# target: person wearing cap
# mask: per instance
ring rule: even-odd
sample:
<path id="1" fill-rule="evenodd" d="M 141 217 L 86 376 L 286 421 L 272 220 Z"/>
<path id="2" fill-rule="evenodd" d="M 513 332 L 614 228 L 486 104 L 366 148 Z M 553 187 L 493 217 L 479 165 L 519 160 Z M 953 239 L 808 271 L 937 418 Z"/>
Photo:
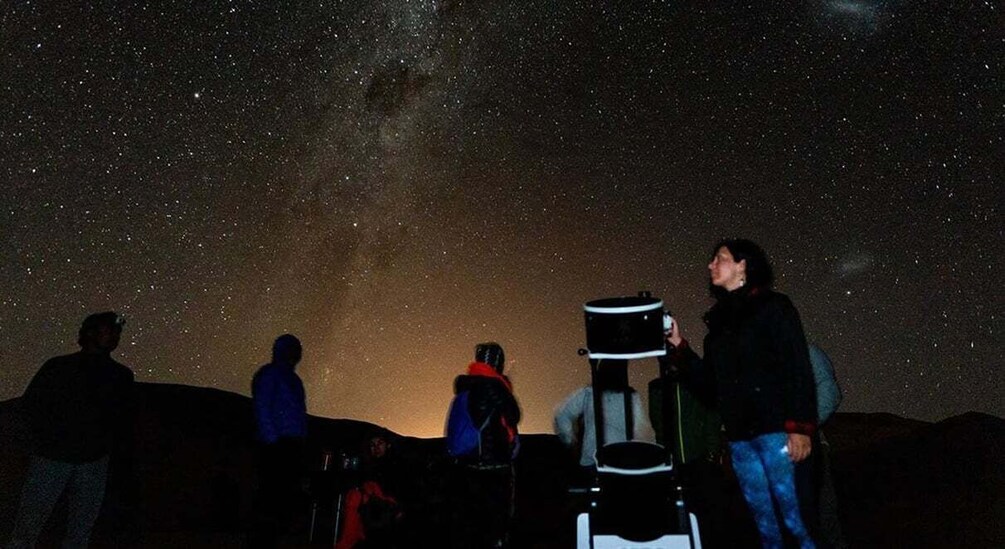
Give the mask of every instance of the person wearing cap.
<path id="1" fill-rule="evenodd" d="M 255 526 L 250 545 L 257 547 L 275 547 L 292 526 L 303 469 L 303 455 L 307 433 L 307 418 L 305 390 L 301 379 L 295 370 L 302 357 L 302 347 L 298 338 L 290 334 L 278 336 L 273 345 L 271 362 L 259 368 L 252 379 L 252 390 L 257 438 L 259 445 L 259 471 L 260 477 Z"/>
<path id="2" fill-rule="evenodd" d="M 519 448 L 517 426 L 521 418 L 521 411 L 513 393 L 512 382 L 504 375 L 505 355 L 503 349 L 497 342 L 476 344 L 473 362 L 469 364 L 466 374 L 457 376 L 454 382 L 455 395 L 468 391 L 468 411 L 474 424 L 486 426 L 480 431 L 480 447 L 475 455 L 458 459 L 456 480 L 455 524 L 457 528 L 453 533 L 453 547 L 504 547 L 509 545 L 508 535 L 510 522 L 514 514 L 514 494 L 513 463 Z"/>
<path id="3" fill-rule="evenodd" d="M 110 355 L 118 346 L 124 320 L 113 311 L 89 315 L 81 325 L 78 335 L 79 352 L 49 359 L 31 380 L 21 400 L 22 407 L 34 436 L 35 444 L 8 548 L 34 547 L 54 507 L 62 494 L 67 492 L 68 512 L 63 547 L 87 547 L 105 495 L 109 458 L 115 442 L 128 432 L 134 376 L 129 368 L 112 359 Z"/>

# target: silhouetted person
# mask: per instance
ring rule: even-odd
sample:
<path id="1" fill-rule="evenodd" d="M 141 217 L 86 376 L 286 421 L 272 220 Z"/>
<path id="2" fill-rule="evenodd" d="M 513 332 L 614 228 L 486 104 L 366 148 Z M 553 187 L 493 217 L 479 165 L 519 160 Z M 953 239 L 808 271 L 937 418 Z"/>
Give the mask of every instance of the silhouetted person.
<path id="1" fill-rule="evenodd" d="M 79 352 L 50 359 L 39 369 L 27 388 L 21 401 L 36 441 L 21 497 L 20 505 L 8 548 L 34 547 L 51 512 L 63 492 L 67 492 L 68 514 L 63 547 L 86 547 L 104 499 L 110 453 L 117 438 L 127 433 L 132 417 L 132 389 L 134 377 L 130 369 L 112 359 L 109 354 L 118 347 L 124 320 L 114 312 L 90 314 L 83 322 L 78 334 Z"/>
<path id="2" fill-rule="evenodd" d="M 795 465 L 796 486 L 804 521 L 821 548 L 828 549 L 845 547 L 838 514 L 837 503 L 830 466 L 830 450 L 822 429 L 837 409 L 842 399 L 842 394 L 836 379 L 831 361 L 825 352 L 816 345 L 810 344 L 808 348 L 816 388 L 818 429 L 813 438 L 813 450 L 809 458 Z"/>
<path id="3" fill-rule="evenodd" d="M 596 466 L 596 413 L 594 409 L 594 390 L 601 391 L 603 418 L 603 439 L 604 445 L 629 440 L 655 441 L 654 434 L 644 410 L 640 395 L 629 385 L 627 360 L 604 359 L 600 361 L 594 382 L 596 386 L 588 385 L 577 390 L 567 397 L 556 409 L 554 415 L 554 430 L 563 444 L 570 448 L 579 449 L 579 464 L 585 477 L 591 476 Z M 632 421 L 632 437 L 627 436 L 627 401 L 630 402 Z"/>
<path id="4" fill-rule="evenodd" d="M 662 376 L 649 381 L 649 414 L 657 441 L 671 451 L 675 468 L 683 486 L 686 505 L 697 517 L 702 544 L 707 547 L 728 547 L 727 535 L 735 532 L 735 527 L 731 528 L 728 511 L 732 496 L 723 462 L 726 451 L 721 419 L 712 402 L 699 399 L 680 379 L 664 357 L 660 357 Z"/>
<path id="5" fill-rule="evenodd" d="M 466 411 L 472 424 L 478 429 L 476 447 L 471 451 L 455 456 L 456 462 L 454 519 L 451 534 L 454 547 L 477 548 L 507 547 L 510 523 L 514 513 L 514 493 L 513 464 L 518 448 L 517 425 L 522 415 L 514 395 L 511 382 L 503 373 L 505 359 L 502 347 L 496 343 L 483 343 L 476 346 L 474 361 L 469 365 L 467 374 L 458 376 L 454 381 L 455 394 L 454 407 L 463 399 L 467 402 Z M 452 432 L 448 419 L 448 447 Z"/>
<path id="6" fill-rule="evenodd" d="M 259 488 L 256 504 L 256 522 L 249 544 L 255 547 L 274 547 L 290 530 L 300 502 L 304 447 L 307 434 L 307 421 L 305 391 L 302 382 L 295 369 L 302 357 L 301 342 L 294 335 L 286 334 L 275 339 L 272 361 L 258 369 L 251 383 L 259 447 Z"/>

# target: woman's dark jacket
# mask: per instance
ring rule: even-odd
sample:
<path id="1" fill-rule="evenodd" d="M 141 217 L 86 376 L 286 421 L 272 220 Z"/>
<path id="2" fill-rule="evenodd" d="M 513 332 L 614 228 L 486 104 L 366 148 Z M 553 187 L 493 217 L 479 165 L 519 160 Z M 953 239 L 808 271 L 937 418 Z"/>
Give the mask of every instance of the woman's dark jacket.
<path id="1" fill-rule="evenodd" d="M 704 341 L 704 359 L 700 358 L 685 342 L 674 351 L 672 358 L 680 369 L 684 380 L 698 394 L 714 402 L 721 414 L 727 438 L 731 440 L 748 440 L 762 434 L 777 432 L 812 434 L 816 425 L 816 403 L 815 386 L 805 338 L 798 313 L 788 296 L 768 290 L 742 288 L 722 297 L 704 318 L 709 330 Z"/>

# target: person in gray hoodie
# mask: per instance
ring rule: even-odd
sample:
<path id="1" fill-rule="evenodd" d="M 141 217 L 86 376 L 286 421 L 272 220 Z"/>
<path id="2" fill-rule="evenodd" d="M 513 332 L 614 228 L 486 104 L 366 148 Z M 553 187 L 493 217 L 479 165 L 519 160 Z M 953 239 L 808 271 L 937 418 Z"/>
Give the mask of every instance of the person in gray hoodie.
<path id="1" fill-rule="evenodd" d="M 596 376 L 596 387 L 588 385 L 573 392 L 554 411 L 554 430 L 565 447 L 579 451 L 579 462 L 584 478 L 589 478 L 596 466 L 595 455 L 597 449 L 596 436 L 597 415 L 594 409 L 594 389 L 601 391 L 602 420 L 604 443 L 607 444 L 629 440 L 655 441 L 655 436 L 648 420 L 640 395 L 629 384 L 626 360 L 607 359 L 600 362 Z M 627 410 L 630 403 L 632 418 L 632 434 L 628 436 Z"/>

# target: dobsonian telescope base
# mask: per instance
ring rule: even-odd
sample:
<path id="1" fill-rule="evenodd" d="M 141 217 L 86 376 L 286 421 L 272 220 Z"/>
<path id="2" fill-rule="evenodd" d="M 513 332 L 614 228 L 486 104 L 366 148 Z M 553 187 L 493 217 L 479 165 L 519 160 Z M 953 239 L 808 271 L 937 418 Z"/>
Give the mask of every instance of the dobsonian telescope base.
<path id="1" fill-rule="evenodd" d="M 696 517 L 686 512 L 673 465 L 667 461 L 665 449 L 661 445 L 640 441 L 610 443 L 597 451 L 597 487 L 590 492 L 592 496 L 589 511 L 580 515 L 577 520 L 577 549 L 609 547 L 655 548 L 668 549 L 685 548 L 692 549 L 701 547 Z"/>
<path id="2" fill-rule="evenodd" d="M 628 547 L 642 549 L 701 549 L 697 520 L 694 514 L 689 514 L 693 537 L 686 534 L 666 534 L 655 540 L 649 541 L 630 541 L 611 534 L 591 534 L 589 513 L 581 513 L 577 518 L 577 549 L 621 549 Z"/>
<path id="3" fill-rule="evenodd" d="M 660 549 L 701 549 L 697 518 L 686 510 L 681 485 L 671 452 L 660 444 L 632 440 L 634 433 L 634 409 L 631 390 L 625 390 L 625 430 L 627 441 L 610 443 L 605 440 L 602 390 L 597 390 L 598 371 L 604 359 L 627 360 L 666 356 L 665 337 L 671 320 L 661 301 L 641 291 L 638 296 L 595 300 L 584 305 L 588 349 L 580 349 L 579 354 L 589 358 L 593 395 L 597 474 L 590 495 L 590 510 L 577 516 L 577 549 L 635 548 Z M 665 386 L 670 375 L 666 368 L 660 367 L 661 383 Z"/>

